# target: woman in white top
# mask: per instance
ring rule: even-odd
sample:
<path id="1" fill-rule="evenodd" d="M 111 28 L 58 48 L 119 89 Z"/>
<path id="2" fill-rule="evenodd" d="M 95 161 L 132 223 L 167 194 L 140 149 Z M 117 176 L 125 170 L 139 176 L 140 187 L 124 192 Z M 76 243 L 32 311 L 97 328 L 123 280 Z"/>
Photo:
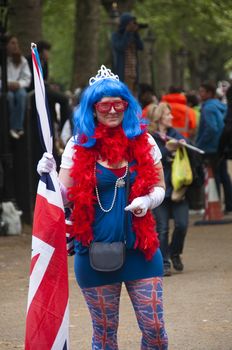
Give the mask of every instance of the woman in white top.
<path id="1" fill-rule="evenodd" d="M 19 46 L 18 39 L 12 35 L 7 38 L 7 72 L 8 94 L 8 101 L 10 129 L 10 134 L 13 138 L 18 139 L 23 133 L 23 127 L 25 114 L 27 93 L 25 88 L 29 87 L 31 80 L 31 74 L 29 66 L 27 61 L 25 57 L 21 53 Z"/>

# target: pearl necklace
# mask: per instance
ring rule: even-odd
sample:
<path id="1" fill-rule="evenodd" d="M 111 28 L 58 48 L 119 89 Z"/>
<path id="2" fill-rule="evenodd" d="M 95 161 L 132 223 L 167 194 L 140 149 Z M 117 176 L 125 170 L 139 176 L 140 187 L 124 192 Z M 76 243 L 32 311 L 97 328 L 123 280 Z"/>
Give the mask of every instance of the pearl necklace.
<path id="1" fill-rule="evenodd" d="M 126 186 L 125 185 L 125 180 L 123 179 L 127 176 L 128 172 L 128 162 L 126 165 L 126 170 L 123 176 L 118 178 L 115 183 L 114 189 L 114 193 L 112 203 L 109 209 L 104 209 L 101 203 L 98 188 L 96 184 L 95 188 L 96 194 L 98 203 L 100 207 L 103 212 L 107 213 L 111 211 L 115 203 L 116 198 L 117 194 L 117 188 Z M 96 178 L 96 163 L 95 165 L 94 172 Z"/>

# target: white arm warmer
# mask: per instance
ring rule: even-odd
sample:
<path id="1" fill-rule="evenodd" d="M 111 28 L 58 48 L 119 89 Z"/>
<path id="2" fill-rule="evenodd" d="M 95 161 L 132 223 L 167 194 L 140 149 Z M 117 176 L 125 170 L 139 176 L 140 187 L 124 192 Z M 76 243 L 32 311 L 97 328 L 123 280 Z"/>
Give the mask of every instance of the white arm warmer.
<path id="1" fill-rule="evenodd" d="M 68 190 L 66 186 L 64 186 L 59 180 L 59 185 L 60 189 L 63 202 L 64 206 L 65 205 L 68 203 L 69 203 L 67 196 L 67 194 Z"/>
<path id="2" fill-rule="evenodd" d="M 162 187 L 157 187 L 154 187 L 153 191 L 149 194 L 144 196 L 138 197 L 133 200 L 131 204 L 126 207 L 125 210 L 133 212 L 134 215 L 140 217 L 144 216 L 147 212 L 148 209 L 153 209 L 161 204 L 165 196 L 165 189 Z M 142 211 L 138 213 L 135 212 L 139 209 Z"/>
<path id="3" fill-rule="evenodd" d="M 153 209 L 157 207 L 163 202 L 165 195 L 165 189 L 162 187 L 156 186 L 158 187 L 154 187 L 153 191 L 145 197 L 149 197 L 150 201 L 148 209 Z"/>

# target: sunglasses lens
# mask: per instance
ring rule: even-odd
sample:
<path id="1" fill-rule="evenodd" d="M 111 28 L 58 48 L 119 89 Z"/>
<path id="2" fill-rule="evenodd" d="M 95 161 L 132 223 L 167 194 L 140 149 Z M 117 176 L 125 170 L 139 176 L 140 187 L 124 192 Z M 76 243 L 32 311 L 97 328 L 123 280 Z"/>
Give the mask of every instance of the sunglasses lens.
<path id="1" fill-rule="evenodd" d="M 117 112 L 121 112 L 125 111 L 126 107 L 127 107 L 127 103 L 124 101 L 116 101 L 115 103 L 114 101 L 114 105 L 113 103 L 114 108 Z"/>
<path id="2" fill-rule="evenodd" d="M 99 102 L 95 104 L 95 106 L 98 112 L 103 113 L 107 113 L 111 110 L 112 106 L 116 112 L 121 112 L 125 111 L 128 105 L 129 104 L 125 101 L 121 100 L 122 101 L 104 102 Z"/>
<path id="3" fill-rule="evenodd" d="M 111 103 L 105 102 L 100 102 L 96 104 L 96 106 L 97 110 L 101 113 L 108 113 L 110 111 L 111 107 Z"/>

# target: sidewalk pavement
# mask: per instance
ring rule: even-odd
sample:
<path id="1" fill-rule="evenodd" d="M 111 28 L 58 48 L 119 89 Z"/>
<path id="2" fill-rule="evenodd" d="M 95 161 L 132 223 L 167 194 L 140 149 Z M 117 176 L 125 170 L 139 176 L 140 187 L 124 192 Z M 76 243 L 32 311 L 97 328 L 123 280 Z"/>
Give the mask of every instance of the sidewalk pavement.
<path id="1" fill-rule="evenodd" d="M 166 326 L 169 338 L 169 350 L 232 350 L 232 224 L 215 226 L 194 226 L 193 222 L 200 217 L 192 217 L 187 237 L 183 259 L 185 266 L 184 272 L 178 274 L 173 271 L 172 277 L 164 277 L 164 302 Z M 0 308 L 1 312 L 0 325 L 0 350 L 24 349 L 23 345 L 25 328 L 25 321 L 31 248 L 31 236 L 28 228 L 25 228 L 25 233 L 17 237 L 0 237 Z M 70 350 L 91 350 L 91 321 L 81 293 L 76 284 L 73 269 L 73 257 L 69 257 L 70 304 Z M 140 350 L 140 334 L 131 305 L 125 290 L 123 288 L 120 307 L 119 350 Z"/>

